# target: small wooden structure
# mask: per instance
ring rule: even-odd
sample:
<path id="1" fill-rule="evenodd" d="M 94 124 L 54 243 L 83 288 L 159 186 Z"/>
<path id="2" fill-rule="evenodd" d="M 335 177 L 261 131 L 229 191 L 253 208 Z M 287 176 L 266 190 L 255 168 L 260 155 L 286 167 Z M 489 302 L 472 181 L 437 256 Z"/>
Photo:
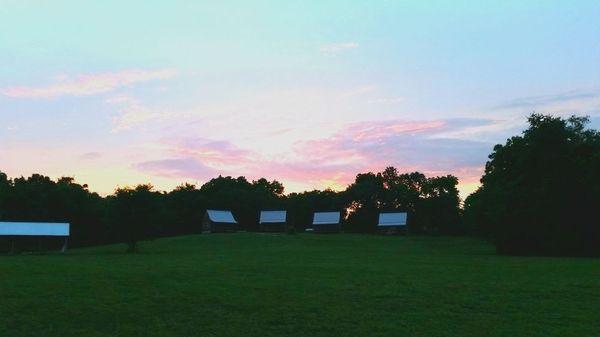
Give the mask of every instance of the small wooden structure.
<path id="1" fill-rule="evenodd" d="M 278 211 L 260 211 L 259 225 L 260 231 L 267 232 L 286 232 L 286 226 L 287 212 L 284 210 L 280 210 Z"/>
<path id="2" fill-rule="evenodd" d="M 390 235 L 395 234 L 407 234 L 407 212 L 390 212 L 388 213 L 379 213 L 379 220 L 377 226 L 377 232 L 381 234 L 386 234 Z"/>
<path id="3" fill-rule="evenodd" d="M 312 228 L 312 232 L 317 233 L 339 233 L 341 229 L 340 224 L 340 212 L 315 212 L 313 216 Z"/>
<path id="4" fill-rule="evenodd" d="M 63 253 L 67 250 L 68 244 L 68 239 L 70 235 L 70 223 L 42 222 L 0 222 L 0 237 L 6 237 L 10 246 L 8 250 L 12 253 L 15 251 L 15 242 L 21 238 L 30 239 L 34 239 L 37 243 L 38 249 L 42 250 L 49 245 L 42 245 L 49 241 L 53 241 L 60 246 Z"/>
<path id="5" fill-rule="evenodd" d="M 202 226 L 202 233 L 223 233 L 236 232 L 238 229 L 238 224 L 233 215 L 231 211 L 227 210 L 207 210 L 204 216 Z"/>

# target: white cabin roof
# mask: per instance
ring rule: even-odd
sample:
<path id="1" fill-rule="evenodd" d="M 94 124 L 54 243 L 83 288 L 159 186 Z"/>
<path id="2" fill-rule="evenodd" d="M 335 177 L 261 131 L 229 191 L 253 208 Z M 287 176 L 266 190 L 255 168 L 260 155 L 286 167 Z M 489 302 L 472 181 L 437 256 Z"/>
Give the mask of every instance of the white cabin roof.
<path id="1" fill-rule="evenodd" d="M 392 226 L 404 226 L 406 225 L 407 217 L 407 213 L 405 212 L 399 212 L 395 213 L 380 213 L 379 216 L 379 221 L 377 226 L 379 227 Z"/>
<path id="2" fill-rule="evenodd" d="M 286 221 L 286 212 L 285 210 L 283 211 L 262 211 L 261 210 L 259 224 L 265 223 L 285 223 Z"/>
<path id="3" fill-rule="evenodd" d="M 38 222 L 0 222 L 0 236 L 70 236 L 70 223 Z"/>
<path id="4" fill-rule="evenodd" d="M 340 220 L 340 212 L 315 212 L 313 218 L 313 225 L 330 224 L 339 224 Z"/>
<path id="5" fill-rule="evenodd" d="M 212 222 L 223 223 L 237 223 L 231 211 L 212 210 L 208 210 L 206 211 L 207 213 L 209 218 Z"/>

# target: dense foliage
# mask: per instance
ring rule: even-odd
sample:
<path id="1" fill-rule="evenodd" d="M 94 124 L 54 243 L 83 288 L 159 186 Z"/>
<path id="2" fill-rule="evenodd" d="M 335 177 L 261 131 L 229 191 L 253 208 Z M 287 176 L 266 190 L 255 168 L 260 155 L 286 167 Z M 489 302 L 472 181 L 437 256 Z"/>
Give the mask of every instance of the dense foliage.
<path id="1" fill-rule="evenodd" d="M 588 120 L 582 117 L 563 118 L 533 114 L 529 119 L 530 126 L 522 135 L 509 138 L 505 145 L 497 145 L 489 157 L 480 189 L 465 200 L 465 219 L 475 228 L 494 242 L 499 252 L 510 254 L 581 255 L 600 255 L 600 224 L 596 210 L 600 203 L 600 132 L 584 128 Z"/>
<path id="2" fill-rule="evenodd" d="M 459 199 L 456 187 L 458 180 L 451 176 L 428 178 L 419 172 L 400 174 L 392 166 L 382 172 L 358 174 L 355 182 L 344 191 L 317 190 L 285 195 L 283 184 L 262 178 L 255 181 L 248 181 L 245 177 L 216 177 L 198 188 L 194 185 L 184 184 L 167 193 L 156 191 L 148 184 L 117 189 L 111 196 L 103 197 L 89 191 L 86 185 L 77 184 L 72 178 L 61 178 L 56 181 L 44 176 L 35 174 L 30 177 L 10 179 L 0 171 L 0 220 L 11 221 L 67 221 L 71 223 L 71 245 L 79 246 L 119 242 L 128 243 L 128 251 L 136 251 L 138 240 L 167 236 L 200 233 L 202 217 L 206 209 L 231 209 L 243 229 L 251 231 L 258 230 L 258 217 L 260 210 L 288 209 L 288 222 L 290 231 L 302 231 L 311 221 L 313 211 L 342 211 L 347 218 L 343 225 L 344 231 L 365 232 L 374 232 L 379 211 L 400 210 L 409 212 L 409 226 L 414 232 L 452 234 L 460 232 L 459 221 Z"/>
<path id="3" fill-rule="evenodd" d="M 372 173 L 360 174 L 356 177 L 355 182 L 348 187 L 343 195 L 349 212 L 347 229 L 359 232 L 371 232 L 375 229 L 378 214 L 382 211 L 404 210 L 410 214 L 408 225 L 412 233 L 439 234 L 458 234 L 463 232 L 460 223 L 459 197 L 457 187 L 458 179 L 453 176 L 434 177 L 429 178 L 418 172 L 401 174 L 393 167 L 388 167 L 382 172 L 376 174 Z"/>

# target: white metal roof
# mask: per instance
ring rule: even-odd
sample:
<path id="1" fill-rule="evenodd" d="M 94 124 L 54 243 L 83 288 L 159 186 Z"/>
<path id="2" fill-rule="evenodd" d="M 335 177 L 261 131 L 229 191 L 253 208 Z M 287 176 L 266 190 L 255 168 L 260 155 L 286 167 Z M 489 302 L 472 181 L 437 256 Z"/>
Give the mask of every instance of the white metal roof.
<path id="1" fill-rule="evenodd" d="M 70 232 L 70 223 L 35 222 L 0 222 L 0 235 L 29 236 L 69 236 Z"/>
<path id="2" fill-rule="evenodd" d="M 384 226 L 404 226 L 406 225 L 407 217 L 407 213 L 403 212 L 399 212 L 395 213 L 380 213 L 379 216 L 379 221 L 377 226 L 383 227 Z"/>
<path id="3" fill-rule="evenodd" d="M 340 220 L 340 212 L 315 212 L 314 214 L 313 221 L 313 225 L 328 224 L 339 224 Z"/>
<path id="4" fill-rule="evenodd" d="M 261 210 L 259 223 L 285 223 L 286 221 L 286 211 L 262 211 Z"/>
<path id="5" fill-rule="evenodd" d="M 232 212 L 230 211 L 211 210 L 207 210 L 207 213 L 211 221 L 221 223 L 237 223 L 233 216 Z"/>

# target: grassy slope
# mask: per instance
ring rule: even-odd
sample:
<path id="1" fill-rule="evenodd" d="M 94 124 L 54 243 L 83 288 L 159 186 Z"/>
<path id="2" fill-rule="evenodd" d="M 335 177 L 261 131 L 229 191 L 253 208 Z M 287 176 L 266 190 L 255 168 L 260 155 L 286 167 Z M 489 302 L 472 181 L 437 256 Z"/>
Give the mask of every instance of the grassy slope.
<path id="1" fill-rule="evenodd" d="M 0 256 L 0 336 L 329 336 L 589 336 L 600 334 L 600 259 L 521 258 L 496 256 L 490 246 L 474 239 L 454 238 L 386 237 L 349 235 L 268 235 L 239 233 L 231 235 L 212 235 L 171 238 L 141 244 L 142 253 L 135 255 L 122 254 L 124 246 L 110 246 L 70 251 L 66 256 L 45 255 Z"/>

